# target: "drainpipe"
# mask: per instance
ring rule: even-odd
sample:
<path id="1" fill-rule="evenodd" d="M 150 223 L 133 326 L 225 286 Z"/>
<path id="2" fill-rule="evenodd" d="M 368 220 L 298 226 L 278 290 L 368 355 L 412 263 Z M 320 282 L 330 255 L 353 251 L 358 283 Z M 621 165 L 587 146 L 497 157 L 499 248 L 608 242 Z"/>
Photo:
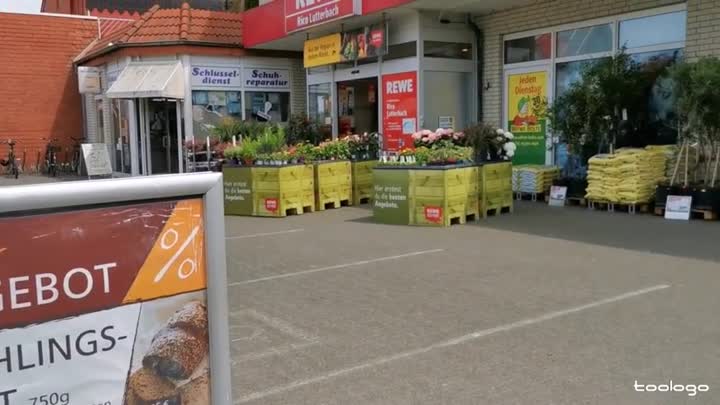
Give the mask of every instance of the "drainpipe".
<path id="1" fill-rule="evenodd" d="M 477 67 L 476 65 L 477 77 L 476 83 L 477 91 L 477 121 L 482 123 L 484 114 L 483 107 L 483 78 L 484 70 L 483 72 L 484 56 L 483 52 L 484 50 L 484 33 L 480 26 L 475 22 L 469 13 L 467 16 L 467 25 L 473 32 L 475 36 L 475 46 L 477 54 Z"/>

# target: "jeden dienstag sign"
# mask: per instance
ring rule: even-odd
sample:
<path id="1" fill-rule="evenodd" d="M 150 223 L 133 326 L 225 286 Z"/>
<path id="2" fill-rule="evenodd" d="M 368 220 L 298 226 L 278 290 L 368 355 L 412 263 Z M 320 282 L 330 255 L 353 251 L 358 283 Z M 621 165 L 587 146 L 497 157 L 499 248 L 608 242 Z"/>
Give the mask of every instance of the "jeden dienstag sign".
<path id="1" fill-rule="evenodd" d="M 357 9 L 356 5 L 361 3 L 357 0 L 285 0 L 285 29 L 286 33 L 290 33 L 302 30 L 336 20 L 354 15 Z"/>

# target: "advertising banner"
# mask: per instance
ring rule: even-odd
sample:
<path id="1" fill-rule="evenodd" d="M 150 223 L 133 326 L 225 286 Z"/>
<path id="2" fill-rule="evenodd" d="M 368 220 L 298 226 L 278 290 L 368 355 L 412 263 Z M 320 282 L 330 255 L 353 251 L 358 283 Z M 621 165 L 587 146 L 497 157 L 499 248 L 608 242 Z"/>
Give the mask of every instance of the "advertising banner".
<path id="1" fill-rule="evenodd" d="M 409 212 L 409 170 L 383 169 L 375 169 L 373 176 L 374 188 L 372 203 L 373 205 L 373 216 L 382 223 L 388 224 L 407 225 L 410 223 Z"/>
<path id="2" fill-rule="evenodd" d="M 405 148 L 413 148 L 412 134 L 417 131 L 417 72 L 404 72 L 395 74 L 384 75 L 382 79 L 383 103 L 382 107 L 383 121 L 383 138 L 384 142 L 383 149 L 389 151 L 399 151 Z"/>
<path id="3" fill-rule="evenodd" d="M 307 68 L 331 64 L 338 63 L 340 60 L 341 34 L 337 33 L 330 35 L 305 41 L 304 46 L 304 67 Z"/>
<path id="4" fill-rule="evenodd" d="M 341 62 L 355 61 L 384 55 L 387 51 L 387 45 L 384 25 L 375 25 L 361 28 L 343 33 L 340 54 Z"/>
<path id="5" fill-rule="evenodd" d="M 355 14 L 355 0 L 285 0 L 285 29 L 286 33 L 290 33 L 310 28 L 332 21 L 348 17 Z"/>
<path id="6" fill-rule="evenodd" d="M 538 96 L 547 98 L 547 73 L 543 71 L 536 72 L 508 75 L 507 95 L 508 129 L 515 135 L 514 142 L 518 145 L 512 164 L 545 164 L 546 152 L 546 132 L 547 128 L 546 119 L 537 117 L 534 109 L 532 98 Z"/>
<path id="7" fill-rule="evenodd" d="M 11 237 L 0 240 L 0 399 L 0 405 L 21 404 L 210 404 L 210 374 L 204 203 L 200 197 L 148 203 L 127 203 L 108 207 L 0 218 L 0 228 Z"/>
<path id="8" fill-rule="evenodd" d="M 345 32 L 341 34 L 334 34 L 306 41 L 304 45 L 304 67 L 308 68 L 318 66 L 346 62 L 350 62 L 379 56 L 387 53 L 386 29 L 384 25 L 373 25 Z"/>

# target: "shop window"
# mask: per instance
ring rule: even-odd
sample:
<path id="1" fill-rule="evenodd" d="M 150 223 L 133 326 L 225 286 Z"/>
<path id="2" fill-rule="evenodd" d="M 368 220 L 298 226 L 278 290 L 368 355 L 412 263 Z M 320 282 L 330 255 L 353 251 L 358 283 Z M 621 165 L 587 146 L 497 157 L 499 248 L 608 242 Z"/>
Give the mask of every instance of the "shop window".
<path id="1" fill-rule="evenodd" d="M 325 66 L 320 66 L 308 68 L 307 70 L 309 75 L 326 73 L 330 72 L 330 65 L 323 65 Z"/>
<path id="2" fill-rule="evenodd" d="M 332 114 L 333 104 L 332 102 L 331 83 L 321 83 L 323 84 L 308 85 L 308 112 L 309 118 L 317 123 L 320 127 L 323 133 L 323 137 L 328 138 L 332 135 Z"/>
<path id="3" fill-rule="evenodd" d="M 560 63 L 556 63 L 556 78 L 555 97 L 558 97 L 562 95 L 569 89 L 572 84 L 581 80 L 582 73 L 583 69 L 590 67 L 595 63 L 606 58 L 598 58 L 596 59 L 592 59 L 568 62 Z"/>
<path id="4" fill-rule="evenodd" d="M 417 57 L 417 44 L 415 40 L 410 42 L 402 43 L 401 44 L 389 45 L 388 50 L 388 54 L 383 57 L 384 61 L 390 60 L 406 58 L 413 57 Z"/>
<path id="5" fill-rule="evenodd" d="M 231 117 L 238 119 L 242 119 L 242 100 L 241 93 L 236 91 L 227 92 L 225 91 L 192 91 L 193 117 L 193 124 L 194 136 L 202 138 L 212 135 L 213 130 L 224 118 Z"/>
<path id="6" fill-rule="evenodd" d="M 432 41 L 424 41 L 424 57 L 457 59 L 464 59 L 468 60 L 472 59 L 472 45 L 468 43 L 456 43 Z"/>
<path id="7" fill-rule="evenodd" d="M 594 26 L 557 32 L 557 47 L 556 49 L 557 57 L 570 57 L 603 52 L 610 52 L 612 49 L 612 24 L 605 24 Z"/>
<path id="8" fill-rule="evenodd" d="M 670 144 L 676 142 L 677 132 L 675 128 L 677 117 L 676 106 L 676 96 L 673 82 L 667 73 L 669 68 L 682 60 L 684 53 L 682 49 L 660 51 L 640 53 L 632 55 L 633 60 L 638 63 L 640 67 L 650 80 L 650 84 L 646 90 L 647 110 L 646 128 L 639 133 L 639 141 L 643 144 Z"/>
<path id="9" fill-rule="evenodd" d="M 633 48 L 658 45 L 681 42 L 685 42 L 686 28 L 686 11 L 663 14 L 621 21 L 619 31 L 619 47 Z"/>
<path id="10" fill-rule="evenodd" d="M 290 108 L 290 93 L 284 92 L 245 92 L 245 117 L 247 120 L 280 122 L 287 122 L 289 118 Z"/>
<path id="11" fill-rule="evenodd" d="M 552 42 L 550 33 L 537 35 L 505 41 L 505 64 L 517 63 L 549 59 L 551 55 Z"/>

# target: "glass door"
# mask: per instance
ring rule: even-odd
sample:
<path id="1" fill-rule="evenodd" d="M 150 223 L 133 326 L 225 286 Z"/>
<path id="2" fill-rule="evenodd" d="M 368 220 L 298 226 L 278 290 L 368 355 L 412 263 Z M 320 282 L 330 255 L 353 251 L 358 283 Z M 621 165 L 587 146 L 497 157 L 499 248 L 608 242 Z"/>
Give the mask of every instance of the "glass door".
<path id="1" fill-rule="evenodd" d="M 514 138 L 517 148 L 513 162 L 515 164 L 552 164 L 552 144 L 547 125 L 547 121 L 540 105 L 535 102 L 538 98 L 547 100 L 549 103 L 552 99 L 552 82 L 550 65 L 545 64 L 536 66 L 511 69 L 506 69 L 504 73 L 504 117 L 503 121 L 505 128 L 514 134 Z"/>
<path id="2" fill-rule="evenodd" d="M 151 174 L 158 174 L 179 173 L 178 165 L 177 124 L 177 115 L 175 102 L 162 99 L 152 99 L 148 101 L 147 118 L 148 122 L 149 152 Z"/>

